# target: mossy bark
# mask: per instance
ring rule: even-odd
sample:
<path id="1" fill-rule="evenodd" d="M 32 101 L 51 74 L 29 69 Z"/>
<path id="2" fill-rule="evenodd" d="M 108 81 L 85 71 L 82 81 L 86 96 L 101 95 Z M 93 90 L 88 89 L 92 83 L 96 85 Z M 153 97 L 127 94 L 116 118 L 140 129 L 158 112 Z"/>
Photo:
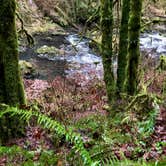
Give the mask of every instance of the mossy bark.
<path id="1" fill-rule="evenodd" d="M 127 63 L 127 56 L 128 50 L 127 52 L 128 44 L 128 23 L 129 19 L 130 5 L 130 0 L 123 0 L 122 9 L 122 16 L 121 20 L 120 33 L 119 48 L 118 59 L 117 76 L 117 94 L 118 94 L 124 91 L 123 90 L 125 79 L 125 71 Z"/>
<path id="2" fill-rule="evenodd" d="M 125 87 L 129 95 L 133 95 L 137 92 L 138 80 L 138 69 L 140 53 L 139 45 L 139 41 L 141 25 L 141 16 L 142 4 L 142 0 L 131 0 L 130 3 L 130 9 L 129 28 L 129 39 L 128 54 L 127 58 L 128 62 L 126 72 L 126 76 Z"/>
<path id="3" fill-rule="evenodd" d="M 166 56 L 165 55 L 161 55 L 160 58 L 160 63 L 158 67 L 160 70 L 166 70 Z"/>
<path id="4" fill-rule="evenodd" d="M 114 100 L 115 88 L 115 84 L 113 71 L 112 56 L 112 42 L 113 24 L 113 9 L 112 11 L 113 5 L 113 0 L 101 0 L 100 12 L 101 20 L 100 20 L 102 36 L 101 47 L 101 52 L 103 64 L 104 70 L 104 79 L 106 86 L 107 94 L 109 102 L 110 104 Z"/>
<path id="5" fill-rule="evenodd" d="M 16 4 L 15 0 L 1 0 L 0 3 L 0 103 L 3 103 L 14 106 L 21 104 L 25 104 L 25 99 L 23 86 L 22 81 L 20 77 L 20 74 L 18 60 L 18 49 L 17 36 L 15 24 L 15 14 Z M 0 136 L 3 137 L 3 131 L 5 131 L 6 137 L 11 136 L 13 135 L 11 133 L 10 135 L 12 129 L 17 129 L 18 127 L 18 121 L 13 119 L 8 118 L 10 117 L 6 117 L 0 120 L 0 131 L 1 135 Z M 15 131 L 13 131 L 13 133 L 18 133 Z"/>

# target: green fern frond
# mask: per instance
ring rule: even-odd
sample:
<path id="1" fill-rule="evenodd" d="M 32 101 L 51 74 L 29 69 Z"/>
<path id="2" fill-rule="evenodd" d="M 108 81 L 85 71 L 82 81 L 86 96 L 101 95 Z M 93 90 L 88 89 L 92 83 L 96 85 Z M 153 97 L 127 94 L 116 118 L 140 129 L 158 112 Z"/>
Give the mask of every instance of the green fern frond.
<path id="1" fill-rule="evenodd" d="M 16 108 L 17 107 L 11 107 L 7 106 L 3 111 L 0 111 L 0 119 L 3 115 L 8 114 L 11 116 L 16 116 L 14 115 L 20 116 L 21 119 L 28 121 L 33 117 L 35 116 L 37 119 L 37 123 L 42 126 L 46 129 L 52 130 L 56 132 L 58 136 L 65 136 L 67 142 L 70 142 L 74 144 L 74 149 L 79 152 L 84 164 L 85 165 L 89 166 L 92 165 L 92 161 L 89 154 L 84 147 L 82 138 L 81 137 L 81 136 L 75 133 L 71 130 L 69 130 L 69 131 L 65 129 L 65 126 L 64 126 L 55 120 L 54 120 L 47 116 L 38 112 L 37 112 L 30 110 L 29 111 Z"/>

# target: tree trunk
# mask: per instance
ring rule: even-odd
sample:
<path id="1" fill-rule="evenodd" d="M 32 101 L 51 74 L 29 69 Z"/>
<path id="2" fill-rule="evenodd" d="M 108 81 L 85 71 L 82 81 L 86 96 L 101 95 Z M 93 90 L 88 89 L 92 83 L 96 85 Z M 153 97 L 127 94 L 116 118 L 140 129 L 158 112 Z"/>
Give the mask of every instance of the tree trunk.
<path id="1" fill-rule="evenodd" d="M 130 11 L 129 26 L 129 37 L 128 56 L 128 63 L 127 65 L 125 86 L 128 94 L 130 95 L 134 95 L 137 91 L 138 79 L 138 69 L 140 53 L 139 45 L 139 41 L 141 24 L 141 16 L 142 4 L 142 0 L 131 0 L 130 3 L 130 7 L 131 13 Z"/>
<path id="2" fill-rule="evenodd" d="M 119 49 L 118 60 L 117 77 L 117 94 L 123 92 L 124 85 L 125 79 L 125 72 L 127 63 L 127 59 L 128 37 L 128 24 L 129 18 L 130 4 L 130 0 L 123 0 L 122 9 L 122 16 L 121 21 L 120 34 Z"/>
<path id="3" fill-rule="evenodd" d="M 102 36 L 101 51 L 102 58 L 104 70 L 104 79 L 106 86 L 107 94 L 109 103 L 111 103 L 112 102 L 114 98 L 115 88 L 114 76 L 113 72 L 112 55 L 112 42 L 113 24 L 113 0 L 102 0 L 100 1 L 101 3 L 100 10 L 101 20 L 100 20 Z"/>
<path id="4" fill-rule="evenodd" d="M 25 102 L 24 92 L 22 82 L 20 76 L 18 60 L 18 47 L 16 31 L 15 24 L 15 9 L 16 5 L 15 4 L 15 0 L 1 0 L 0 5 L 0 70 L 0 87 L 2 87 L 0 91 L 0 100 L 1 104 L 3 102 L 10 105 L 24 104 Z"/>
<path id="5" fill-rule="evenodd" d="M 18 47 L 16 30 L 15 23 L 15 13 L 16 5 L 15 0 L 1 0 L 0 3 L 0 103 L 4 103 L 10 105 L 15 106 L 19 104 L 25 104 L 25 99 L 23 86 L 22 81 L 20 77 L 19 67 L 18 60 Z M 10 137 L 17 135 L 17 131 L 19 130 L 19 125 L 18 119 L 14 118 L 10 119 L 7 115 L 1 119 L 0 120 L 0 136 L 1 138 L 6 140 Z M 2 109 L 1 107 L 0 110 Z"/>

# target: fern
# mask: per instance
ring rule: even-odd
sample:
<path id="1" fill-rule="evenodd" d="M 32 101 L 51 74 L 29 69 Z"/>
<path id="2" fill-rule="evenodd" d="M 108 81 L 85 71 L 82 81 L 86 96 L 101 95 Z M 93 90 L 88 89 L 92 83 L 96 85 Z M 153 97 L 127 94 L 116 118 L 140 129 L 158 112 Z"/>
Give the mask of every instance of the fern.
<path id="1" fill-rule="evenodd" d="M 32 117 L 36 117 L 37 119 L 37 123 L 42 126 L 46 129 L 47 129 L 51 130 L 56 131 L 57 135 L 61 136 L 65 136 L 67 142 L 70 142 L 74 144 L 74 149 L 80 153 L 80 155 L 82 158 L 84 165 L 95 165 L 97 164 L 93 163 L 89 154 L 84 147 L 82 138 L 81 137 L 81 136 L 75 133 L 71 130 L 66 130 L 64 125 L 63 125 L 47 116 L 38 112 L 37 112 L 30 110 L 29 111 L 16 108 L 17 107 L 12 107 L 6 106 L 6 108 L 2 111 L 0 113 L 0 118 L 6 114 L 8 114 L 11 116 L 16 116 L 14 115 L 20 116 L 20 118 L 27 121 L 28 122 Z"/>

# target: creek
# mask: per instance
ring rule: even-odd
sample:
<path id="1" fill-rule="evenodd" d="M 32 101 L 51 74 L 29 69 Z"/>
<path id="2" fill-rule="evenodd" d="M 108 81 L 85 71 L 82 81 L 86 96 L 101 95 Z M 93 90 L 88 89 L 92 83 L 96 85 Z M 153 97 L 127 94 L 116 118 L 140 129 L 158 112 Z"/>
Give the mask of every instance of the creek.
<path id="1" fill-rule="evenodd" d="M 35 42 L 35 47 L 20 47 L 20 59 L 25 60 L 30 62 L 34 65 L 38 75 L 34 77 L 41 79 L 53 79 L 59 75 L 63 76 L 70 75 L 77 73 L 81 73 L 88 77 L 88 75 L 93 73 L 98 77 L 103 77 L 102 61 L 101 56 L 93 52 L 89 45 L 90 40 L 86 38 L 80 36 L 76 34 L 60 35 L 51 34 L 47 33 L 41 34 L 34 34 Z M 140 41 L 140 47 L 143 52 L 148 52 L 148 54 L 154 58 L 158 58 L 162 54 L 166 55 L 166 36 L 162 35 L 158 33 L 145 33 L 141 34 Z M 115 64 L 116 67 L 116 61 Z"/>

